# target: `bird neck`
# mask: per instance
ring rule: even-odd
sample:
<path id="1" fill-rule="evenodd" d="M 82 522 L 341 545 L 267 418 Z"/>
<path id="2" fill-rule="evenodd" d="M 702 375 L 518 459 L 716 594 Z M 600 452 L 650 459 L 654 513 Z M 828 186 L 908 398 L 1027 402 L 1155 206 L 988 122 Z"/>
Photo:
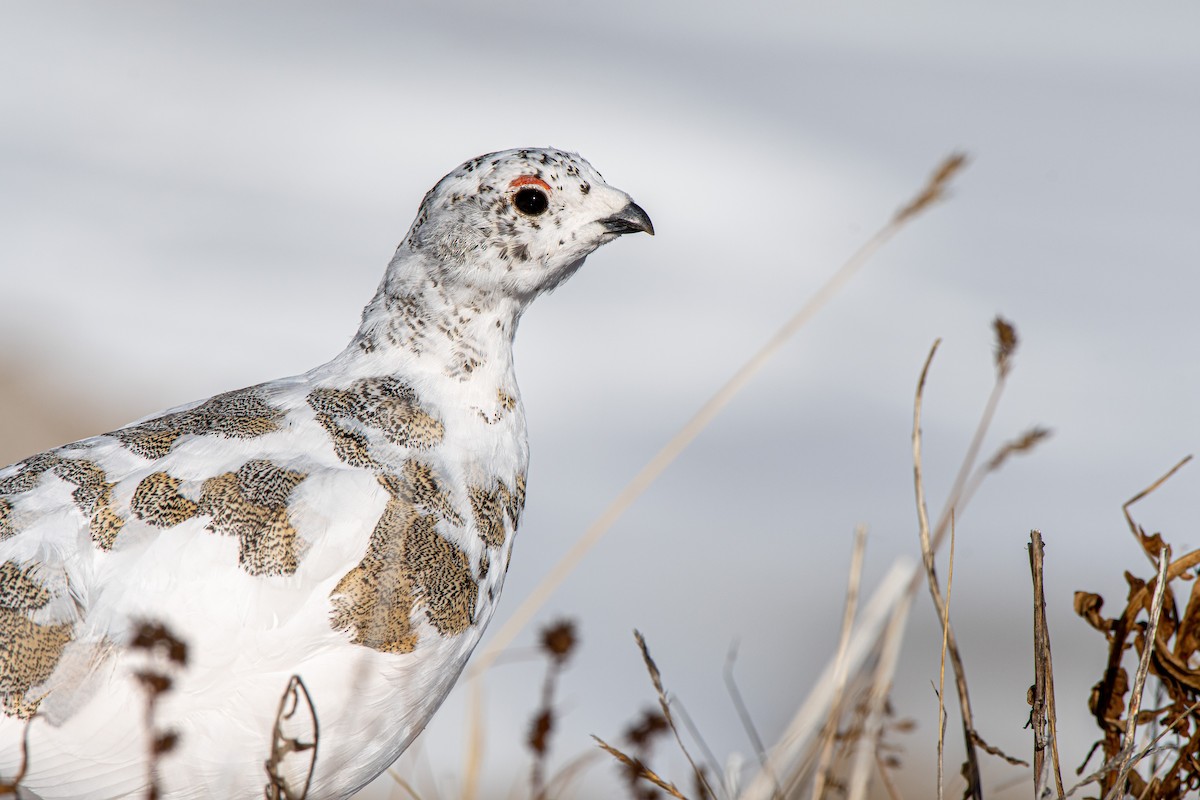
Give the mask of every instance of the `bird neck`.
<path id="1" fill-rule="evenodd" d="M 438 374 L 462 382 L 492 375 L 498 380 L 506 380 L 512 375 L 512 343 L 519 320 L 528 302 L 444 280 L 432 260 L 402 245 L 393 259 L 373 300 L 365 307 L 358 333 L 341 356 L 359 362 L 380 362 L 366 366 L 368 371 L 387 374 L 408 373 Z"/>

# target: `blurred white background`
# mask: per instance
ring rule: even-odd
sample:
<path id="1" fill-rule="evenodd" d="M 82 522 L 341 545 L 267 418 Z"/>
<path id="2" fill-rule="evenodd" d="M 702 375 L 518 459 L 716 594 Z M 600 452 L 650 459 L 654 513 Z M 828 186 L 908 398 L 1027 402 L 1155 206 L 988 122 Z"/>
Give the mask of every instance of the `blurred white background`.
<path id="1" fill-rule="evenodd" d="M 1051 441 L 990 479 L 959 525 L 953 609 L 984 737 L 1018 755 L 1030 752 L 1025 692 L 1032 679 L 1027 532 L 1043 530 L 1064 762 L 1077 765 L 1097 735 L 1085 709 L 1089 688 L 1102 675 L 1103 641 L 1070 610 L 1076 588 L 1124 598 L 1123 569 L 1150 571 L 1120 518 L 1120 505 L 1197 445 L 1200 398 L 1200 156 L 1200 8 L 1193 3 L 1038 2 L 664 3 L 321 3 L 5 2 L 0 17 L 0 463 L 194 398 L 309 369 L 343 347 L 426 189 L 466 157 L 509 146 L 550 145 L 578 151 L 648 210 L 659 233 L 604 247 L 569 284 L 527 314 L 516 345 L 533 452 L 527 510 L 497 627 L 632 475 L 817 285 L 918 187 L 941 157 L 960 147 L 973 157 L 951 200 L 908 228 L 791 344 L 601 543 L 538 618 L 576 617 L 584 641 L 562 681 L 554 764 L 618 734 L 654 697 L 629 631 L 642 629 L 666 678 L 718 756 L 750 750 L 720 676 L 728 648 L 740 642 L 737 680 L 764 739 L 776 737 L 835 648 L 854 524 L 869 524 L 867 588 L 899 554 L 917 554 L 909 443 L 913 387 L 931 341 L 943 337 L 926 396 L 926 470 L 936 511 L 992 384 L 990 318 L 1000 312 L 1015 323 L 1023 341 L 988 450 L 1035 423 L 1054 428 Z M 928 796 L 933 777 L 938 628 L 924 596 L 915 611 L 893 698 L 897 713 L 921 723 L 902 743 L 909 796 Z M 505 797 L 529 768 L 523 744 L 543 668 L 530 660 L 498 666 L 487 676 L 487 797 Z M 457 691 L 429 729 L 405 774 L 454 797 L 466 735 L 465 692 Z M 1194 544 L 1200 474 L 1193 465 L 1134 512 L 1181 549 Z M 605 762 L 585 781 L 592 797 L 610 796 L 615 769 Z M 988 759 L 986 787 L 1023 780 L 1024 772 Z M 683 765 L 664 742 L 660 769 L 685 784 Z M 956 775 L 962 751 L 951 728 L 947 773 Z M 395 787 L 386 778 L 363 796 L 386 798 Z"/>

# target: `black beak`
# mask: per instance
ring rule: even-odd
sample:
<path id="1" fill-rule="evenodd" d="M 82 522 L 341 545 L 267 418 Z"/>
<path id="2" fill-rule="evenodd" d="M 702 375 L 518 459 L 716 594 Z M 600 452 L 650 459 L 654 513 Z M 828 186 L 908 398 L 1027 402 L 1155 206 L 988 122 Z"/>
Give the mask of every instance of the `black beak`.
<path id="1" fill-rule="evenodd" d="M 635 203 L 630 202 L 616 214 L 598 221 L 608 232 L 620 235 L 639 232 L 645 232 L 653 236 L 654 230 L 652 222 L 644 210 Z"/>

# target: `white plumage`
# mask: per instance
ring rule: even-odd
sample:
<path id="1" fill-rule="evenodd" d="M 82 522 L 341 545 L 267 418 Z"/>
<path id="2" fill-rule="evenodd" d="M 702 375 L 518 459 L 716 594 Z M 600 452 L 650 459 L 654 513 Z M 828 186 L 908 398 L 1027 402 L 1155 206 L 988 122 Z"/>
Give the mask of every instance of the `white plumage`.
<path id="1" fill-rule="evenodd" d="M 571 276 L 589 252 L 623 233 L 653 230 L 645 212 L 576 155 L 541 148 L 487 154 L 459 166 L 428 193 L 349 346 L 334 360 L 307 373 L 218 396 L 0 468 L 0 783 L 11 781 L 25 762 L 21 792 L 41 799 L 145 796 L 152 786 L 164 797 L 276 796 L 347 797 L 383 771 L 419 733 L 453 684 L 495 609 L 524 501 L 528 442 L 510 349 L 519 318 L 531 300 Z M 289 751 L 282 741 L 310 743 L 319 724 L 318 747 Z"/>

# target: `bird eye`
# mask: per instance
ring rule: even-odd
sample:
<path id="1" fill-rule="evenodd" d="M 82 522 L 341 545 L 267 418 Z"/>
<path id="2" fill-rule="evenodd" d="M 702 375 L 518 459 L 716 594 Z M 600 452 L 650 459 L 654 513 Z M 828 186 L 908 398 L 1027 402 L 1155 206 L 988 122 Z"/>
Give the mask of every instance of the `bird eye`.
<path id="1" fill-rule="evenodd" d="M 548 198 L 546 193 L 540 189 L 531 187 L 525 187 L 517 191 L 513 197 L 513 203 L 521 213 L 532 216 L 536 216 L 545 212 L 548 207 Z"/>

